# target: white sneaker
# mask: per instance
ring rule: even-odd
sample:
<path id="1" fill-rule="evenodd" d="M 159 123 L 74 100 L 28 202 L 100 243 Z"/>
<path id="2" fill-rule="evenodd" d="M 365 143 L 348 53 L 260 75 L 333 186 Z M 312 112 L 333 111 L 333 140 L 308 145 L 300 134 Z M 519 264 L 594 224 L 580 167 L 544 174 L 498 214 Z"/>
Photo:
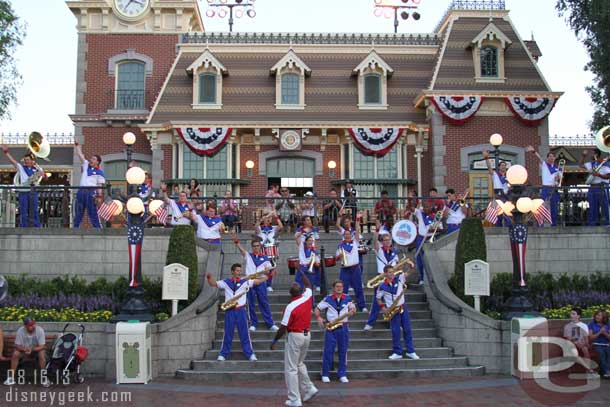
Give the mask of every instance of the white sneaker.
<path id="1" fill-rule="evenodd" d="M 422 280 L 420 280 L 418 284 L 421 286 L 425 285 L 424 284 L 424 281 Z"/>
<path id="2" fill-rule="evenodd" d="M 404 356 L 394 353 L 387 358 L 391 360 L 396 360 L 404 358 L 402 357 Z"/>
<path id="3" fill-rule="evenodd" d="M 226 359 L 224 356 L 220 355 L 217 357 L 217 361 L 225 361 Z"/>
<path id="4" fill-rule="evenodd" d="M 315 290 L 316 292 L 320 292 L 320 290 L 321 292 L 320 287 L 316 287 Z"/>
<path id="5" fill-rule="evenodd" d="M 279 328 L 277 325 L 273 325 L 273 326 L 269 328 L 272 332 L 276 332 L 280 329 Z"/>
<path id="6" fill-rule="evenodd" d="M 285 403 L 286 406 L 293 407 L 300 407 L 303 405 L 299 402 L 293 402 L 290 400 L 286 400 Z"/>
<path id="7" fill-rule="evenodd" d="M 341 383 L 349 383 L 349 381 L 347 377 L 345 376 L 342 377 L 340 377 L 339 380 Z"/>
<path id="8" fill-rule="evenodd" d="M 366 324 L 363 329 L 365 331 L 369 331 L 373 329 L 373 326 L 372 326 L 368 324 Z"/>
<path id="9" fill-rule="evenodd" d="M 322 382 L 325 383 L 330 383 L 330 380 L 328 376 L 322 376 L 321 379 Z"/>
<path id="10" fill-rule="evenodd" d="M 258 360 L 255 354 L 252 354 L 249 359 L 249 361 L 258 361 Z"/>
<path id="11" fill-rule="evenodd" d="M 366 307 L 362 309 L 362 312 L 367 313 L 368 313 L 368 309 Z"/>
<path id="12" fill-rule="evenodd" d="M 354 292 L 354 289 L 350 287 L 348 291 L 349 292 Z"/>
<path id="13" fill-rule="evenodd" d="M 270 286 L 268 286 L 267 289 L 268 292 L 273 292 L 274 291 L 272 287 Z"/>
<path id="14" fill-rule="evenodd" d="M 254 326 L 252 326 L 248 329 L 252 332 L 255 332 L 256 331 L 256 327 Z"/>
<path id="15" fill-rule="evenodd" d="M 9 386 L 11 386 L 15 384 L 14 378 L 12 377 L 7 377 L 7 379 L 5 380 L 3 384 Z"/>
<path id="16" fill-rule="evenodd" d="M 306 402 L 310 400 L 317 395 L 319 390 L 314 386 L 312 386 L 309 391 L 306 392 L 302 399 L 303 402 Z"/>
<path id="17" fill-rule="evenodd" d="M 406 356 L 413 360 L 418 360 L 421 358 L 414 352 L 412 353 L 406 353 Z"/>

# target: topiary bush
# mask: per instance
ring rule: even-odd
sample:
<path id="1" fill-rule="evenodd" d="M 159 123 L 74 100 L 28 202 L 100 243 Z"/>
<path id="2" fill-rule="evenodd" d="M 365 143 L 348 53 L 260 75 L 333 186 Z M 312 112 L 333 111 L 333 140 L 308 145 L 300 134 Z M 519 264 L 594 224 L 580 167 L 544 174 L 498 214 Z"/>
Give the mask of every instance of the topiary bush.
<path id="1" fill-rule="evenodd" d="M 174 263 L 179 263 L 189 268 L 189 296 L 188 303 L 192 302 L 197 296 L 199 292 L 199 283 L 198 262 L 195 237 L 195 229 L 190 225 L 179 225 L 174 227 L 170 236 L 169 245 L 166 260 L 166 265 Z"/>
<path id="2" fill-rule="evenodd" d="M 484 231 L 481 219 L 472 217 L 463 220 L 459 233 L 458 240 L 456 245 L 454 273 L 448 282 L 454 293 L 461 299 L 468 304 L 472 306 L 474 302 L 472 296 L 465 297 L 464 292 L 464 264 L 474 260 L 481 260 L 486 261 L 486 243 Z"/>

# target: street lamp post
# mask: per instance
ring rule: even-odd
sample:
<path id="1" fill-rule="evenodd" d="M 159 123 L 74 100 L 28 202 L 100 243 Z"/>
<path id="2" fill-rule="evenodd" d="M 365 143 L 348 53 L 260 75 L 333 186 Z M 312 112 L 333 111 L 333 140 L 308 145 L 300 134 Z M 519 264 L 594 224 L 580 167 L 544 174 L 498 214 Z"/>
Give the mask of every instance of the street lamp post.
<path id="1" fill-rule="evenodd" d="M 256 14 L 254 7 L 255 0 L 234 0 L 234 2 L 230 3 L 226 0 L 207 0 L 209 7 L 221 8 L 216 12 L 211 8 L 206 11 L 206 16 L 211 17 L 218 15 L 218 17 L 223 18 L 227 16 L 227 12 L 225 8 L 228 8 L 229 24 L 230 32 L 232 32 L 234 22 L 234 18 L 233 8 L 237 8 L 234 15 L 238 18 L 242 18 L 244 14 L 251 18 L 255 18 Z M 247 8 L 245 12 L 240 8 Z"/>
<path id="2" fill-rule="evenodd" d="M 497 134 L 492 134 L 490 137 L 490 143 L 494 148 L 494 154 L 495 170 L 498 171 L 499 169 L 499 151 L 500 147 L 503 143 L 503 137 L 499 134 L 495 133 Z"/>
<path id="3" fill-rule="evenodd" d="M 410 17 L 417 21 L 422 17 L 416 10 L 411 15 L 405 10 L 414 10 L 418 9 L 421 0 L 400 0 L 400 3 L 392 3 L 391 0 L 375 0 L 374 9 L 374 15 L 380 18 L 383 14 L 387 18 L 394 17 L 394 33 L 397 33 L 399 22 L 398 16 L 400 10 L 400 16 L 402 20 L 406 20 Z"/>
<path id="4" fill-rule="evenodd" d="M 126 132 L 123 136 L 123 142 L 126 146 L 126 150 L 127 164 L 128 162 L 128 165 L 132 158 L 132 153 L 133 145 L 136 141 L 136 137 L 134 133 L 130 132 Z"/>

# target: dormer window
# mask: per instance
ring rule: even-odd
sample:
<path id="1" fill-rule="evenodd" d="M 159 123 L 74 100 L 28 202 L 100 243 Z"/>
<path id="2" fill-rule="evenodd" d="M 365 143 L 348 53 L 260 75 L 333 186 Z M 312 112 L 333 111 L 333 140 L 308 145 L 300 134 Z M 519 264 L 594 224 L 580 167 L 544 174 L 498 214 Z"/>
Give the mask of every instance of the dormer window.
<path id="1" fill-rule="evenodd" d="M 387 110 L 388 106 L 387 97 L 387 80 L 394 71 L 374 50 L 354 69 L 353 74 L 358 76 L 358 105 L 359 109 L 380 110 Z"/>
<path id="2" fill-rule="evenodd" d="M 305 109 L 305 77 L 311 75 L 311 70 L 292 49 L 286 55 L 282 58 L 271 68 L 270 74 L 276 76 L 276 101 L 275 105 L 277 109 Z"/>
<path id="3" fill-rule="evenodd" d="M 504 67 L 504 55 L 505 49 L 513 43 L 494 23 L 489 23 L 472 41 L 471 46 L 473 50 L 473 59 L 475 70 L 475 79 L 477 82 L 498 83 L 504 83 L 506 79 Z"/>
<path id="4" fill-rule="evenodd" d="M 222 77 L 228 75 L 227 69 L 224 66 L 209 50 L 205 50 L 187 69 L 187 73 L 193 77 L 193 109 L 222 109 Z"/>

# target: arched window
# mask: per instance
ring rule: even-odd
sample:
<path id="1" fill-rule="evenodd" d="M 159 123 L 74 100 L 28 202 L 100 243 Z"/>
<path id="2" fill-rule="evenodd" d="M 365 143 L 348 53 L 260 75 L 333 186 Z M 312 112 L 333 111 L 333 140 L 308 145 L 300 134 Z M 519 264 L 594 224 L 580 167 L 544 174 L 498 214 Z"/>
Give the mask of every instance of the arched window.
<path id="1" fill-rule="evenodd" d="M 381 90 L 381 75 L 377 74 L 369 74 L 364 76 L 364 100 L 365 104 L 381 104 L 382 99 Z"/>
<path id="2" fill-rule="evenodd" d="M 491 77 L 493 78 L 498 77 L 498 48 L 491 46 L 485 46 L 480 49 L 481 77 Z"/>
<path id="3" fill-rule="evenodd" d="M 131 61 L 118 63 L 117 76 L 117 85 L 115 101 L 116 110 L 145 110 L 145 64 L 141 62 Z"/>
<path id="4" fill-rule="evenodd" d="M 217 104 L 216 98 L 217 94 L 216 87 L 216 80 L 217 82 L 216 74 L 212 73 L 204 73 L 199 76 L 199 103 L 204 104 Z"/>
<path id="5" fill-rule="evenodd" d="M 295 73 L 287 73 L 282 75 L 281 80 L 281 101 L 283 105 L 298 105 L 300 100 L 299 89 L 299 84 L 300 76 Z"/>

